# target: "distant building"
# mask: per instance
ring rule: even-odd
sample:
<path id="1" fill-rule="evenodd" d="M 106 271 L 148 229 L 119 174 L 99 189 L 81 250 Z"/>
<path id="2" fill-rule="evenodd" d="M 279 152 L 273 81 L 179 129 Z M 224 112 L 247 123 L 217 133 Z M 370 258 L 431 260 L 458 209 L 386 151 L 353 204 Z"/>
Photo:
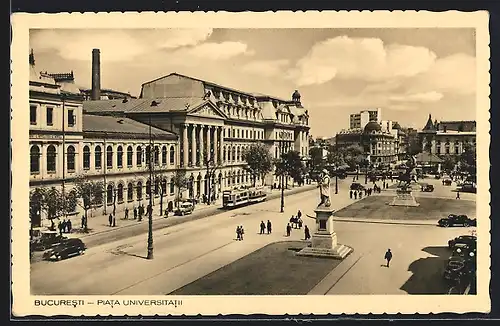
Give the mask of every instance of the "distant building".
<path id="1" fill-rule="evenodd" d="M 122 92 L 110 89 L 108 89 L 102 88 L 100 94 L 100 100 L 104 100 L 125 99 L 134 99 L 138 97 L 133 96 L 129 93 Z M 80 92 L 84 95 L 84 99 L 87 100 L 92 100 L 92 89 L 84 88 L 80 88 Z"/>
<path id="2" fill-rule="evenodd" d="M 476 121 L 433 121 L 430 113 L 427 122 L 423 129 L 419 132 L 419 136 L 422 148 L 422 151 L 440 156 L 447 155 L 459 155 L 464 152 L 467 145 L 476 146 Z"/>
<path id="3" fill-rule="evenodd" d="M 349 128 L 352 129 L 364 129 L 364 128 L 368 123 L 372 121 L 374 122 L 381 123 L 382 119 L 381 108 L 378 108 L 374 110 L 365 110 L 350 115 L 350 123 Z"/>

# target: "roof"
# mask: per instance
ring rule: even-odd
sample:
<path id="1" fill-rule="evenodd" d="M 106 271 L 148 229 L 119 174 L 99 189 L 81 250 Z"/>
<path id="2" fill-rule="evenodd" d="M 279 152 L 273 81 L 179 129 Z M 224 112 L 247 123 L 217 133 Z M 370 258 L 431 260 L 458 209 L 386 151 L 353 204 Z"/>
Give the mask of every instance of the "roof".
<path id="1" fill-rule="evenodd" d="M 111 100 L 106 100 L 84 101 L 83 106 L 84 112 L 90 113 L 113 112 L 127 112 L 134 107 L 142 102 L 151 101 L 148 99 L 128 99 L 126 102 L 122 99 L 115 99 Z"/>
<path id="2" fill-rule="evenodd" d="M 428 119 L 428 120 L 426 124 L 423 129 L 424 130 L 435 130 L 435 127 L 433 121 L 432 123 L 432 118 L 430 113 Z"/>
<path id="3" fill-rule="evenodd" d="M 130 108 L 127 112 L 133 113 L 148 112 L 163 112 L 182 111 L 186 111 L 192 108 L 197 107 L 208 101 L 200 98 L 178 97 L 180 98 L 168 98 L 146 99 L 140 102 L 136 105 Z"/>
<path id="4" fill-rule="evenodd" d="M 416 155 L 416 161 L 419 162 L 425 162 L 440 163 L 444 161 L 436 155 L 431 153 L 425 152 L 423 152 Z"/>
<path id="5" fill-rule="evenodd" d="M 143 135 L 148 138 L 151 126 L 128 118 L 83 114 L 83 132 L 96 132 L 131 135 Z M 151 127 L 151 132 L 154 136 L 171 139 L 177 139 L 176 134 L 155 127 Z"/>
<path id="6" fill-rule="evenodd" d="M 371 122 L 368 122 L 364 129 L 364 133 L 365 132 L 369 133 L 367 132 L 377 131 L 381 131 L 382 128 L 381 127 L 378 123 L 374 121 L 369 121 Z"/>
<path id="7" fill-rule="evenodd" d="M 396 129 L 400 130 L 401 128 L 401 127 L 398 122 L 395 122 L 392 127 L 392 129 Z"/>
<path id="8" fill-rule="evenodd" d="M 74 81 L 74 75 L 72 70 L 70 73 L 49 73 L 45 72 L 45 74 L 52 77 L 56 82 L 69 81 Z"/>

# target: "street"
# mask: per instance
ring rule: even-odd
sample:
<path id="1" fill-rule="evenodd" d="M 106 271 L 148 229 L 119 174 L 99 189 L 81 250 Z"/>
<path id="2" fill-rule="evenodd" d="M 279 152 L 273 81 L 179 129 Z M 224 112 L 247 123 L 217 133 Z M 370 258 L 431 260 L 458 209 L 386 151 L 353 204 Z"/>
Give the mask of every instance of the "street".
<path id="1" fill-rule="evenodd" d="M 285 213 L 279 213 L 279 199 L 270 200 L 260 204 L 226 211 L 221 214 L 168 227 L 154 231 L 154 260 L 146 260 L 147 234 L 136 235 L 95 246 L 90 246 L 85 255 L 58 262 L 38 262 L 31 265 L 31 294 L 55 294 L 92 295 L 117 294 L 121 295 L 140 294 L 167 294 L 272 242 L 304 239 L 303 230 L 293 230 L 291 237 L 285 237 L 285 227 L 291 216 L 302 210 L 304 223 L 314 232 L 316 222 L 305 215 L 314 215 L 314 209 L 318 202 L 318 190 L 313 190 L 285 197 Z M 398 225 L 346 222 L 335 222 L 339 242 L 354 247 L 354 252 L 331 274 L 338 274 L 343 269 L 349 271 L 344 274 L 330 277 L 331 282 L 321 294 L 370 294 L 439 293 L 443 291 L 441 272 L 448 254 L 442 247 L 447 245 L 447 241 L 456 236 L 469 233 L 472 229 L 454 228 L 443 229 L 433 225 Z M 332 206 L 337 210 L 351 203 L 348 188 L 352 180 L 348 178 L 339 182 L 339 194 L 335 195 L 332 188 Z M 269 220 L 273 223 L 272 235 L 259 235 L 259 222 Z M 388 247 L 395 253 L 390 268 L 380 266 L 384 263 L 383 256 Z M 236 241 L 235 228 L 241 224 L 245 230 L 244 241 Z M 449 197 L 455 195 L 448 190 L 441 193 Z"/>

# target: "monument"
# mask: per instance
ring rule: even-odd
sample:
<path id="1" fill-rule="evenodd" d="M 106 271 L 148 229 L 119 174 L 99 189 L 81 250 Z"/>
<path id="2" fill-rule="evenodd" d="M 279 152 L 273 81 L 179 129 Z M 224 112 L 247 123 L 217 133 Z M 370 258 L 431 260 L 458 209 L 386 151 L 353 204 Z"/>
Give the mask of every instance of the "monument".
<path id="1" fill-rule="evenodd" d="M 411 183 L 412 181 L 416 182 L 415 178 L 411 175 L 416 165 L 416 161 L 415 157 L 411 157 L 408 161 L 408 165 L 405 172 L 399 177 L 399 182 L 398 187 L 396 191 L 396 195 L 390 203 L 387 203 L 391 206 L 416 207 L 420 205 L 416 200 L 412 193 L 412 188 Z"/>
<path id="2" fill-rule="evenodd" d="M 330 179 L 326 170 L 323 170 L 319 181 L 320 197 L 320 202 L 315 210 L 316 216 L 316 231 L 312 234 L 311 246 L 305 247 L 296 254 L 300 256 L 307 256 L 329 258 L 340 259 L 344 259 L 347 255 L 351 253 L 353 249 L 347 246 L 338 243 L 336 233 L 334 229 L 333 218 L 334 209 L 331 208 L 330 193 Z"/>

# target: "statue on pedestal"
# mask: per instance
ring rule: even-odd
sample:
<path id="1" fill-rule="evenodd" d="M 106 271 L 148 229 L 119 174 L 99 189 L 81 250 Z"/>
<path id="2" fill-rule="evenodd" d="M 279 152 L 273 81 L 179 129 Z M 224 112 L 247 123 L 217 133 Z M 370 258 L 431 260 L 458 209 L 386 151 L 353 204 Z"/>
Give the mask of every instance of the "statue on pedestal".
<path id="1" fill-rule="evenodd" d="M 330 197 L 330 178 L 327 170 L 325 169 L 324 169 L 321 174 L 318 182 L 320 191 L 320 200 L 321 200 L 318 206 L 319 207 L 323 206 L 324 207 L 329 207 L 331 206 Z"/>

